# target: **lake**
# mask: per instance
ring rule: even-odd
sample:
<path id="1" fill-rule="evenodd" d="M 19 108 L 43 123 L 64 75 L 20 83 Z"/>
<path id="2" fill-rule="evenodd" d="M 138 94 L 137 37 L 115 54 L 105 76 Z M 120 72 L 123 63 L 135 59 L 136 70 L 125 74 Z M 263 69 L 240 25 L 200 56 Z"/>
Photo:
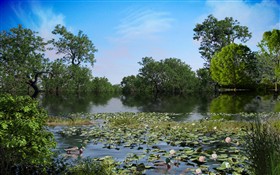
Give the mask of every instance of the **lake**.
<path id="1" fill-rule="evenodd" d="M 197 120 L 207 116 L 207 113 L 223 113 L 234 114 L 244 112 L 248 113 L 269 112 L 280 112 L 280 101 L 277 95 L 271 94 L 261 95 L 253 93 L 242 93 L 234 94 L 230 93 L 224 94 L 201 94 L 181 96 L 161 96 L 137 95 L 139 96 L 103 93 L 98 95 L 94 94 L 79 94 L 81 95 L 71 94 L 61 95 L 41 94 L 38 98 L 42 106 L 48 111 L 50 115 L 60 115 L 70 113 L 101 113 L 124 112 L 158 112 L 177 113 L 181 113 L 181 120 Z"/>
<path id="2" fill-rule="evenodd" d="M 158 97 L 141 95 L 137 96 L 128 96 L 115 94 L 102 94 L 98 95 L 90 94 L 83 94 L 77 95 L 73 94 L 55 96 L 57 95 L 41 94 L 38 98 L 41 105 L 52 115 L 63 115 L 69 113 L 96 113 L 129 112 L 156 112 L 179 113 L 183 115 L 177 115 L 177 120 L 186 121 L 198 120 L 208 116 L 209 113 L 223 113 L 234 114 L 244 112 L 250 113 L 267 112 L 280 112 L 280 102 L 277 95 L 272 94 L 262 95 L 251 93 L 239 93 L 237 94 L 221 94 L 215 95 L 211 94 L 202 94 L 183 96 L 156 96 Z M 147 145 L 142 144 L 143 150 L 135 149 L 137 148 L 132 149 L 128 147 L 120 146 L 120 150 L 114 149 L 109 149 L 105 147 L 104 143 L 95 141 L 91 138 L 85 145 L 85 152 L 80 156 L 68 156 L 63 149 L 74 145 L 80 145 L 88 138 L 77 135 L 63 137 L 58 133 L 70 127 L 66 126 L 52 126 L 48 129 L 54 133 L 57 143 L 56 151 L 60 153 L 60 156 L 67 157 L 70 161 L 83 157 L 100 158 L 106 156 L 113 156 L 115 161 L 123 162 L 130 154 L 141 155 L 145 155 L 145 161 L 149 156 L 144 151 L 148 149 Z M 150 175 L 171 174 L 179 174 L 191 166 L 182 162 L 179 167 L 175 167 L 169 172 L 162 172 L 155 169 L 146 171 L 146 173 Z M 160 142 L 152 146 L 157 146 L 166 151 L 173 149 L 179 151 L 185 147 L 172 146 L 164 142 Z M 96 126 L 77 126 L 76 129 L 78 128 L 95 127 Z M 211 166 L 218 166 L 217 162 L 210 162 Z M 151 165 L 153 164 L 144 161 L 145 164 Z"/>

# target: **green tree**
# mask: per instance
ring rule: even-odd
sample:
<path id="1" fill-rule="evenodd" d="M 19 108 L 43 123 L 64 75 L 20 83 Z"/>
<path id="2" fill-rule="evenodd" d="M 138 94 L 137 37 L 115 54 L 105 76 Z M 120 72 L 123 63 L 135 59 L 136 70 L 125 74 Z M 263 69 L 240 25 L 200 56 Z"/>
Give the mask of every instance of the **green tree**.
<path id="1" fill-rule="evenodd" d="M 44 53 L 46 44 L 41 37 L 36 36 L 37 33 L 29 29 L 25 29 L 20 24 L 17 28 L 13 28 L 8 31 L 2 31 L 0 34 L 0 75 L 1 89 L 5 91 L 17 91 L 25 89 L 26 90 L 28 86 L 33 88 L 35 92 L 39 91 L 38 85 L 39 76 L 45 73 L 48 73 L 45 66 L 48 60 L 44 58 Z"/>
<path id="2" fill-rule="evenodd" d="M 210 70 L 212 79 L 218 83 L 218 84 L 223 86 L 236 88 L 239 87 L 251 87 L 255 82 L 257 76 L 258 78 L 257 64 L 257 60 L 254 53 L 246 46 L 239 44 L 234 44 L 234 43 L 225 47 L 219 52 L 214 55 L 211 61 L 211 65 Z"/>
<path id="3" fill-rule="evenodd" d="M 106 92 L 114 92 L 115 90 L 115 89 L 111 83 L 110 83 L 106 77 L 95 77 L 91 82 L 91 84 L 90 91 L 97 92 L 95 93 Z"/>
<path id="4" fill-rule="evenodd" d="M 201 91 L 212 91 L 213 89 L 213 81 L 211 77 L 207 68 L 201 68 L 196 71 L 196 72 L 198 80 L 198 86 L 197 88 Z"/>
<path id="5" fill-rule="evenodd" d="M 278 91 L 278 85 L 280 81 L 280 30 L 274 29 L 275 30 L 265 32 L 263 35 L 263 39 L 262 40 L 258 45 L 260 49 L 259 55 L 259 59 L 261 67 L 262 77 L 262 82 L 267 83 L 274 83 L 275 87 L 275 91 Z"/>
<path id="6" fill-rule="evenodd" d="M 67 67 L 68 75 L 68 79 L 66 87 L 68 91 L 80 92 L 84 92 L 89 91 L 90 82 L 92 78 L 92 74 L 90 69 L 86 67 L 82 67 L 74 65 L 71 65 Z"/>
<path id="7" fill-rule="evenodd" d="M 81 31 L 78 32 L 78 35 L 75 35 L 68 31 L 67 31 L 66 27 L 59 25 L 57 25 L 53 31 L 52 33 L 56 35 L 60 35 L 61 36 L 57 41 L 53 40 L 53 44 L 57 49 L 57 54 L 63 54 L 62 60 L 72 64 L 73 65 L 80 65 L 80 63 L 90 63 L 93 67 L 94 61 L 95 63 L 94 54 L 97 50 L 96 50 L 94 45 L 91 40 L 90 41 L 87 35 L 86 35 Z"/>
<path id="8" fill-rule="evenodd" d="M 162 84 L 165 77 L 165 76 L 163 73 L 163 67 L 161 67 L 160 63 L 156 61 L 151 57 L 144 57 L 143 59 L 142 57 L 142 62 L 137 62 L 143 67 L 139 69 L 139 75 L 144 81 L 148 86 L 152 87 L 153 91 L 156 93 L 160 92 L 163 88 L 162 89 Z"/>
<path id="9" fill-rule="evenodd" d="M 193 92 L 194 88 L 197 84 L 197 80 L 195 76 L 195 73 L 191 70 L 190 66 L 186 64 L 179 59 L 175 58 L 170 58 L 158 61 L 156 61 L 150 57 L 144 57 L 139 64 L 143 67 L 139 69 L 139 78 L 141 78 L 141 83 L 146 85 L 146 89 L 151 90 L 156 93 L 162 92 L 171 93 L 180 93 Z M 143 86 L 138 86 L 139 88 Z M 129 77 L 132 78 L 134 77 Z"/>
<path id="10" fill-rule="evenodd" d="M 52 62 L 51 62 L 48 69 L 49 69 L 50 74 L 42 77 L 44 90 L 48 92 L 54 92 L 57 94 L 62 91 L 65 90 L 65 86 L 68 81 L 68 77 L 69 77 L 67 70 L 67 66 L 64 64 L 63 64 L 62 60 L 57 60 Z"/>
<path id="11" fill-rule="evenodd" d="M 224 47 L 232 43 L 237 39 L 238 39 L 242 42 L 246 42 L 247 41 L 251 38 L 251 34 L 246 26 L 241 26 L 239 22 L 231 17 L 227 17 L 223 20 L 219 20 L 212 15 L 209 15 L 204 21 L 202 24 L 196 24 L 196 27 L 192 30 L 195 32 L 194 35 L 193 39 L 201 42 L 200 43 L 199 51 L 202 57 L 206 62 L 204 67 L 209 68 L 210 66 L 211 60 L 215 53 L 219 51 Z"/>
<path id="12" fill-rule="evenodd" d="M 46 123 L 47 115 L 45 111 L 39 106 L 38 102 L 30 97 L 26 96 L 22 96 L 14 97 L 10 95 L 6 94 L 0 96 L 0 152 L 1 156 L 0 161 L 0 174 L 5 174 L 9 172 L 14 166 L 18 166 L 27 167 L 30 165 L 47 165 L 50 161 L 52 155 L 52 151 L 50 149 L 55 147 L 55 142 L 53 134 L 47 131 L 45 127 Z"/>
<path id="13" fill-rule="evenodd" d="M 167 59 L 161 60 L 160 63 L 164 70 L 164 75 L 166 76 L 163 84 L 163 88 L 170 92 L 175 93 L 184 93 L 189 91 L 192 92 L 194 91 L 197 84 L 197 77 L 196 79 L 195 74 L 191 69 L 191 67 L 183 62 L 179 59 L 175 58 L 169 58 Z"/>
<path id="14" fill-rule="evenodd" d="M 147 85 L 144 84 L 143 78 L 138 75 L 137 76 L 133 75 L 125 77 L 124 77 L 121 82 L 122 91 L 125 93 L 137 93 L 145 91 L 149 91 Z"/>

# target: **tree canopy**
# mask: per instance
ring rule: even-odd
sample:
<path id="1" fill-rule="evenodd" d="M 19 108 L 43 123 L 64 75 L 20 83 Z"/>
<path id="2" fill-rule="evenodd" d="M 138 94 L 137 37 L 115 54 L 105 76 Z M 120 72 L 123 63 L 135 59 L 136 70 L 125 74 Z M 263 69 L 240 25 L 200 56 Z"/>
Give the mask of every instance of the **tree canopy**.
<path id="1" fill-rule="evenodd" d="M 142 66 L 139 70 L 139 74 L 137 76 L 131 75 L 133 76 L 124 77 L 121 84 L 122 84 L 124 90 L 132 92 L 141 91 L 151 91 L 155 93 L 185 93 L 194 91 L 194 88 L 197 83 L 195 73 L 191 70 L 190 66 L 186 64 L 179 59 L 175 58 L 168 58 L 160 61 L 156 61 L 151 57 L 145 57 L 138 63 Z"/>
<path id="2" fill-rule="evenodd" d="M 81 31 L 78 32 L 78 35 L 75 35 L 67 30 L 65 26 L 57 25 L 53 31 L 52 33 L 56 35 L 60 35 L 60 37 L 57 41 L 53 40 L 53 43 L 57 50 L 57 54 L 63 54 L 62 60 L 67 61 L 67 62 L 72 64 L 73 65 L 81 65 L 79 64 L 83 62 L 86 63 L 90 63 L 93 67 L 93 65 L 95 61 L 94 57 L 94 53 L 97 51 L 91 40 L 90 41 L 87 35 L 86 35 Z"/>
<path id="3" fill-rule="evenodd" d="M 211 65 L 210 69 L 213 80 L 217 82 L 218 84 L 223 86 L 235 88 L 240 87 L 249 87 L 255 84 L 255 78 L 253 78 L 258 76 L 257 65 L 257 60 L 254 53 L 246 46 L 241 44 L 237 44 L 233 43 L 225 47 L 219 52 L 214 55 L 211 61 Z"/>
<path id="4" fill-rule="evenodd" d="M 35 91 L 38 90 L 37 84 L 38 76 L 41 74 L 46 72 L 44 64 L 48 61 L 44 56 L 45 47 L 47 43 L 42 40 L 44 39 L 37 35 L 37 33 L 29 29 L 23 28 L 20 24 L 17 28 L 13 28 L 8 31 L 2 31 L 0 35 L 0 64 L 0 73 L 1 89 L 5 90 L 14 91 L 25 89 L 30 85 Z"/>
<path id="5" fill-rule="evenodd" d="M 274 83 L 275 85 L 275 91 L 279 91 L 277 86 L 280 82 L 280 30 L 274 29 L 275 30 L 265 32 L 261 41 L 258 45 L 260 49 L 259 54 L 259 60 L 261 68 L 262 73 L 262 77 L 261 78 L 263 83 Z"/>
<path id="6" fill-rule="evenodd" d="M 195 32 L 193 38 L 195 40 L 199 41 L 200 43 L 199 51 L 202 57 L 206 62 L 205 67 L 209 68 L 210 66 L 211 60 L 215 53 L 219 51 L 224 47 L 230 44 L 235 42 L 236 38 L 242 42 L 246 42 L 251 38 L 251 34 L 246 26 L 241 26 L 239 22 L 231 17 L 227 17 L 223 20 L 219 20 L 212 15 L 210 15 L 200 24 L 196 24 L 196 27 L 192 30 Z"/>

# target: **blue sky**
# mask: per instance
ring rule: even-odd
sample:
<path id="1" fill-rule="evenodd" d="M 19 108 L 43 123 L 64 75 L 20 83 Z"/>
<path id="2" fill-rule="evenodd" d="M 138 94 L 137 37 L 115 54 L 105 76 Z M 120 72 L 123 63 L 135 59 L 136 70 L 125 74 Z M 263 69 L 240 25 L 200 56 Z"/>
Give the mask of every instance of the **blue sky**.
<path id="1" fill-rule="evenodd" d="M 103 77 L 107 77 L 111 83 L 116 84 L 120 83 L 123 77 L 137 74 L 140 67 L 138 63 L 142 58 L 147 56 L 159 60 L 172 57 L 179 58 L 187 64 L 191 66 L 194 71 L 203 67 L 204 60 L 201 58 L 198 50 L 199 42 L 193 40 L 193 29 L 197 23 L 201 23 L 211 14 L 220 19 L 227 17 L 232 17 L 237 20 L 243 25 L 248 26 L 253 35 L 250 41 L 246 43 L 253 51 L 257 50 L 256 44 L 261 40 L 263 32 L 274 29 L 280 29 L 280 3 L 276 0 L 185 0 L 115 0 L 40 0 L 12 0 L 8 1 L 2 0 L 0 3 L 0 30 L 7 30 L 20 24 L 37 32 L 45 39 L 49 39 L 54 37 L 51 32 L 56 24 L 61 24 L 67 27 L 67 29 L 76 34 L 81 30 L 88 35 L 98 50 L 95 56 L 96 62 L 92 70 L 94 76 Z M 52 60 L 58 57 L 53 51 L 45 55 Z"/>

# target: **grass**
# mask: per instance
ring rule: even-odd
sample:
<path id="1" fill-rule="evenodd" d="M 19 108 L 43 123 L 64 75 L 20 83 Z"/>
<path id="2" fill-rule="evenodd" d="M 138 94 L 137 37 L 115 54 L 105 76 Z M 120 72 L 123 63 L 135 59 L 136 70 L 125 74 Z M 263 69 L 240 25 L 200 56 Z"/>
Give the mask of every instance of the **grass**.
<path id="1" fill-rule="evenodd" d="M 53 116 L 49 116 L 47 120 L 47 125 L 49 126 L 66 125 L 72 126 L 75 125 L 92 125 L 93 123 L 90 118 L 86 118 L 77 116 L 78 117 L 63 117 Z"/>
<path id="2" fill-rule="evenodd" d="M 258 119 L 253 122 L 248 130 L 247 134 L 244 138 L 246 142 L 245 148 L 248 157 L 251 163 L 251 170 L 254 174 L 259 175 L 280 175 L 280 139 L 279 120 L 275 120 L 261 121 L 261 119 Z"/>

